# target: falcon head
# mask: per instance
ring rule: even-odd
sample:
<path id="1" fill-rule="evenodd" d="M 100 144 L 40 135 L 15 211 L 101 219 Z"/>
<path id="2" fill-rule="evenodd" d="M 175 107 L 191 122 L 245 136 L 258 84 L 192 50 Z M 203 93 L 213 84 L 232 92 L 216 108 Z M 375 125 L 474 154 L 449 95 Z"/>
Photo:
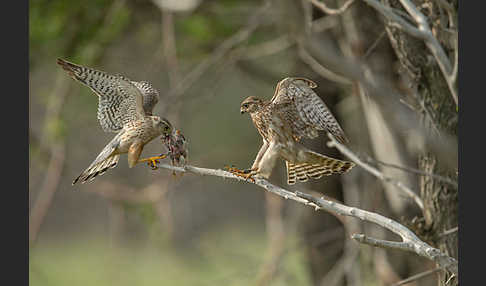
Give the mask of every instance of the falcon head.
<path id="1" fill-rule="evenodd" d="M 244 112 L 252 113 L 258 111 L 261 106 L 262 106 L 263 102 L 264 101 L 254 96 L 249 96 L 241 103 L 240 110 L 241 114 L 246 113 Z"/>
<path id="2" fill-rule="evenodd" d="M 171 134 L 172 132 L 172 126 L 170 122 L 167 119 L 159 117 L 160 116 L 151 116 L 154 127 L 155 128 L 160 131 L 161 134 L 163 134 L 163 136 L 167 136 Z"/>

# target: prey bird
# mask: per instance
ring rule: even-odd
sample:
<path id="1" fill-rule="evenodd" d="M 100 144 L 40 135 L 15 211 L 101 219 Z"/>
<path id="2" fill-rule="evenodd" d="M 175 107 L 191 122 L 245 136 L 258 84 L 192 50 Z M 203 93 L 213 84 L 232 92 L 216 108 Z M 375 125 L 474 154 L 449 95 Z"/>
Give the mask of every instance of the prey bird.
<path id="1" fill-rule="evenodd" d="M 305 182 L 310 178 L 318 179 L 325 175 L 342 174 L 348 171 L 353 167 L 354 163 L 329 157 L 310 150 L 300 142 L 303 137 L 312 139 L 318 137 L 318 131 L 326 131 L 331 133 L 339 142 L 344 143 L 348 141 L 345 136 L 343 130 L 322 100 L 312 89 L 318 86 L 310 79 L 289 77 L 282 80 L 277 84 L 274 95 L 268 102 L 254 96 L 250 96 L 243 100 L 240 107 L 240 113 L 249 113 L 256 128 L 263 139 L 263 143 L 255 159 L 251 169 L 241 170 L 230 168 L 231 172 L 249 179 L 255 175 L 268 179 L 279 157 L 285 160 L 287 169 L 287 183 L 292 186 L 296 181 Z"/>
<path id="2" fill-rule="evenodd" d="M 159 157 L 162 158 L 169 157 L 173 166 L 185 166 L 188 162 L 188 154 L 187 141 L 179 129 L 175 129 L 172 133 L 161 137 L 162 142 L 163 141 L 164 145 L 167 150 L 167 154 L 160 154 Z M 157 165 L 159 162 L 158 160 L 154 160 L 147 163 L 153 170 L 158 169 Z M 175 175 L 175 171 L 173 171 L 173 175 Z"/>
<path id="3" fill-rule="evenodd" d="M 102 128 L 106 132 L 116 132 L 117 134 L 103 149 L 90 165 L 72 182 L 73 185 L 80 181 L 84 183 L 92 180 L 98 176 L 104 174 L 108 169 L 116 167 L 121 154 L 128 153 L 128 164 L 130 168 L 141 162 L 152 162 L 163 157 L 153 157 L 145 159 L 139 159 L 144 146 L 152 140 L 160 135 L 164 137 L 172 133 L 172 125 L 167 119 L 153 115 L 153 108 L 157 104 L 159 95 L 156 89 L 149 83 L 145 81 L 135 82 L 122 75 L 111 75 L 104 72 L 75 64 L 58 58 L 57 63 L 75 80 L 89 87 L 99 98 L 97 117 Z"/>
<path id="4" fill-rule="evenodd" d="M 179 130 L 175 130 L 170 136 L 166 136 L 163 140 L 168 151 L 168 155 L 171 160 L 172 165 L 177 166 L 185 166 L 188 162 L 188 156 L 187 141 L 184 136 Z"/>

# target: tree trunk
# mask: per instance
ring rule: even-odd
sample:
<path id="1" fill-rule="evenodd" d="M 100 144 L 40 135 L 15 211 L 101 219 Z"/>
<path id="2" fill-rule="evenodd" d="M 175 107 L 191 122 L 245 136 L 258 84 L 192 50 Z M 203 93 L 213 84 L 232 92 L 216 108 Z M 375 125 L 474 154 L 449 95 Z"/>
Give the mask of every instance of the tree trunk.
<path id="1" fill-rule="evenodd" d="M 407 76 L 411 87 L 415 90 L 416 100 L 421 107 L 419 111 L 428 127 L 431 134 L 440 137 L 442 133 L 457 136 L 457 129 L 458 115 L 455 103 L 452 97 L 447 84 L 436 61 L 432 58 L 429 51 L 422 40 L 414 38 L 395 28 L 387 27 L 387 35 L 405 73 L 400 73 Z M 458 225 L 458 190 L 429 176 L 422 176 L 419 182 L 421 196 L 424 203 L 423 219 L 419 219 L 416 225 L 418 233 L 428 242 L 453 258 L 458 258 L 457 231 L 453 231 Z M 446 11 L 437 5 L 438 1 L 419 0 L 415 2 L 418 7 L 427 7 L 420 11 L 427 16 L 432 30 L 446 52 L 450 54 L 451 61 L 453 63 L 454 39 L 452 34 L 444 32 L 444 28 L 451 29 L 456 28 L 454 20 L 450 23 L 449 19 L 457 18 L 457 1 L 448 0 L 455 13 L 451 18 L 441 16 Z M 436 154 L 428 152 L 418 156 L 418 166 L 422 171 L 437 174 L 457 180 L 457 168 L 453 170 L 447 169 L 441 165 L 441 161 Z M 441 271 L 439 275 L 439 285 L 445 285 L 452 274 Z M 403 10 L 397 0 L 383 0 L 393 7 Z M 447 285 L 458 285 L 458 279 L 452 279 Z M 457 157 L 457 153 L 450 155 Z"/>

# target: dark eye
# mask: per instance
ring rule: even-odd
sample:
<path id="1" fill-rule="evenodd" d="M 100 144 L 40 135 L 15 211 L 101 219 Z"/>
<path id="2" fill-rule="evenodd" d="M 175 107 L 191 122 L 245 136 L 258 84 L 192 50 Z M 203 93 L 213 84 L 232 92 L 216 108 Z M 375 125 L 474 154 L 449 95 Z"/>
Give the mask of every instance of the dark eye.
<path id="1" fill-rule="evenodd" d="M 169 129 L 168 125 L 167 127 L 166 125 L 164 128 L 165 131 L 168 131 Z"/>
<path id="2" fill-rule="evenodd" d="M 248 104 L 243 104 L 244 109 L 245 108 L 248 108 Z"/>

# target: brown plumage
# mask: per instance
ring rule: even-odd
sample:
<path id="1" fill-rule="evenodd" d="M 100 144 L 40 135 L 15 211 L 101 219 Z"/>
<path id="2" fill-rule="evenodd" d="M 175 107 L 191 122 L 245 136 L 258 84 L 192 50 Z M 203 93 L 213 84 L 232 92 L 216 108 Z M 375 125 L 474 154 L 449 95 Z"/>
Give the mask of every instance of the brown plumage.
<path id="1" fill-rule="evenodd" d="M 87 85 L 99 98 L 98 111 L 98 120 L 104 131 L 119 133 L 104 148 L 95 159 L 72 183 L 73 185 L 79 182 L 85 183 L 103 174 L 108 170 L 117 166 L 121 154 L 128 153 L 128 164 L 130 168 L 139 162 L 147 159 L 138 160 L 145 145 L 155 138 L 161 135 L 165 136 L 172 133 L 172 126 L 167 119 L 152 115 L 152 111 L 158 100 L 158 93 L 148 82 L 134 82 L 121 75 L 112 75 L 96 70 L 71 63 L 60 58 L 56 62 L 75 80 Z"/>
<path id="2" fill-rule="evenodd" d="M 251 168 L 252 174 L 258 174 L 265 178 L 269 177 L 278 157 L 282 158 L 286 161 L 288 180 L 288 184 L 293 184 L 297 181 L 306 181 L 310 178 L 318 179 L 324 175 L 339 174 L 345 173 L 353 167 L 354 163 L 331 158 L 308 149 L 299 142 L 303 137 L 314 139 L 319 135 L 318 131 L 328 131 L 341 143 L 347 142 L 344 132 L 325 104 L 312 89 L 318 86 L 313 82 L 304 78 L 286 78 L 278 83 L 274 95 L 270 101 L 265 101 L 253 96 L 246 98 L 241 104 L 240 113 L 249 113 L 254 124 L 263 139 L 263 144 Z"/>

